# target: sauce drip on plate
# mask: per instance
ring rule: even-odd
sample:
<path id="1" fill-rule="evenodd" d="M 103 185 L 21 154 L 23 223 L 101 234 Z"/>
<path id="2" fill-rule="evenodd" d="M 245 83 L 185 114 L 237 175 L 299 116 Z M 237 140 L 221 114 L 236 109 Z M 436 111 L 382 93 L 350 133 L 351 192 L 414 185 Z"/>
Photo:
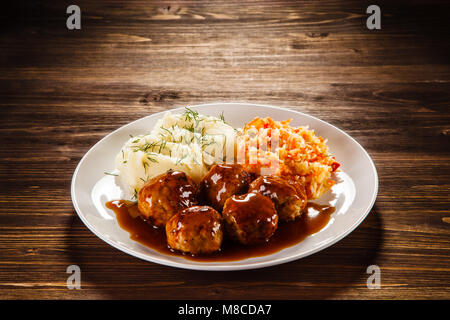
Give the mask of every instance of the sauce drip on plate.
<path id="1" fill-rule="evenodd" d="M 291 222 L 280 222 L 275 233 L 268 242 L 256 245 L 244 245 L 233 242 L 227 239 L 223 242 L 221 251 L 215 253 L 210 255 L 200 256 L 193 256 L 172 251 L 167 245 L 164 228 L 155 228 L 150 225 L 141 218 L 136 204 L 132 202 L 123 200 L 110 201 L 106 203 L 106 207 L 114 211 L 116 215 L 119 226 L 130 234 L 131 239 L 140 243 L 161 253 L 170 255 L 181 256 L 187 259 L 206 262 L 233 261 L 272 254 L 281 250 L 299 243 L 307 237 L 323 229 L 329 223 L 331 214 L 335 211 L 334 207 L 321 205 L 309 202 L 301 217 Z"/>

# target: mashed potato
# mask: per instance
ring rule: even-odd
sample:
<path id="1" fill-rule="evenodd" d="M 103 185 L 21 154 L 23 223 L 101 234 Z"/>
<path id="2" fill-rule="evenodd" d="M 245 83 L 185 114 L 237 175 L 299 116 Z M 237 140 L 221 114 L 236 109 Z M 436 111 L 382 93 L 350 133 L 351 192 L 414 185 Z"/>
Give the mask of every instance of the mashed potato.
<path id="1" fill-rule="evenodd" d="M 168 112 L 156 124 L 150 134 L 131 137 L 124 145 L 116 158 L 116 169 L 119 173 L 119 177 L 132 194 L 136 195 L 140 188 L 150 179 L 171 169 L 186 172 L 197 184 L 208 171 L 211 165 L 229 160 L 234 157 L 235 130 L 222 119 L 203 115 L 187 108 L 183 114 L 172 114 Z"/>

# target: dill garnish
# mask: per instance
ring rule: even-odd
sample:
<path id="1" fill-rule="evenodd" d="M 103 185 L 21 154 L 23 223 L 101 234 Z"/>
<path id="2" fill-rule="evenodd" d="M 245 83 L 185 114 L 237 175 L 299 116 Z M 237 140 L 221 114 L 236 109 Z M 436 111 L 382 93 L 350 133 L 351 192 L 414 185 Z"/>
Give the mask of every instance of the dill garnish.
<path id="1" fill-rule="evenodd" d="M 163 140 L 165 141 L 161 142 L 160 147 L 158 151 L 158 153 L 162 153 L 160 152 L 166 148 L 167 140 Z"/>
<path id="2" fill-rule="evenodd" d="M 144 170 L 145 173 L 147 173 L 147 166 L 148 166 L 147 162 L 143 162 Z"/>
<path id="3" fill-rule="evenodd" d="M 155 163 L 159 163 L 158 162 L 156 159 L 150 157 L 147 157 L 148 160 Z"/>
<path id="4" fill-rule="evenodd" d="M 183 128 L 186 129 L 186 130 L 192 132 L 190 133 L 194 133 L 195 131 L 195 129 L 194 124 L 189 125 L 191 126 L 185 127 Z"/>
<path id="5" fill-rule="evenodd" d="M 199 115 L 199 113 L 198 112 L 191 109 L 187 107 L 184 108 L 186 109 L 184 113 L 185 119 L 186 121 L 191 120 L 196 120 Z"/>
<path id="6" fill-rule="evenodd" d="M 224 111 L 221 111 L 223 112 L 219 115 L 219 119 L 224 123 L 227 124 L 227 122 L 225 120 L 224 115 Z"/>
<path id="7" fill-rule="evenodd" d="M 172 141 L 175 140 L 175 139 L 171 131 L 167 129 L 162 126 L 160 128 L 164 130 L 169 133 L 172 139 Z"/>
<path id="8" fill-rule="evenodd" d="M 175 165 L 178 165 L 182 161 L 189 155 L 187 154 L 185 155 L 184 155 L 176 161 Z"/>
<path id="9" fill-rule="evenodd" d="M 132 197 L 132 199 L 137 199 L 138 197 L 138 191 L 135 187 L 134 189 L 134 193 Z"/>
<path id="10" fill-rule="evenodd" d="M 118 174 L 116 174 L 104 171 L 104 173 L 105 175 L 118 176 Z"/>
<path id="11" fill-rule="evenodd" d="M 147 152 L 148 152 L 149 149 L 151 149 L 151 151 L 161 143 L 159 142 L 152 142 L 150 143 L 146 143 L 145 145 L 138 147 L 132 151 L 135 152 L 140 151 Z"/>

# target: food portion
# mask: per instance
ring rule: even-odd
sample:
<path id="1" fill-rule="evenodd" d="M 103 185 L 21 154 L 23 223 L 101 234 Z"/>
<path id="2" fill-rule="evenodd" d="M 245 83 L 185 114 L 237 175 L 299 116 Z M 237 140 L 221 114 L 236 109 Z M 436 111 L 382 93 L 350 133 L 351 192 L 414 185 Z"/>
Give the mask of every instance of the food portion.
<path id="1" fill-rule="evenodd" d="M 258 193 L 271 199 L 275 206 L 279 216 L 280 220 L 289 221 L 294 220 L 302 214 L 302 210 L 306 207 L 307 199 L 305 194 L 297 192 L 297 189 L 286 181 L 279 177 L 273 176 L 261 176 L 250 184 L 249 192 Z"/>
<path id="2" fill-rule="evenodd" d="M 195 196 L 196 186 L 190 177 L 183 172 L 169 170 L 168 172 L 160 175 L 152 179 L 148 182 L 139 190 L 138 197 L 138 208 L 142 217 L 147 220 L 153 225 L 157 227 L 164 227 L 168 219 L 182 209 L 197 205 L 197 200 Z"/>
<path id="3" fill-rule="evenodd" d="M 238 164 L 219 164 L 213 166 L 200 182 L 197 192 L 198 199 L 201 204 L 209 205 L 219 211 L 222 211 L 225 201 L 233 195 L 246 193 L 251 179 L 250 174 L 244 170 L 242 166 Z"/>
<path id="4" fill-rule="evenodd" d="M 115 166 L 121 180 L 130 193 L 136 195 L 145 183 L 156 176 L 165 173 L 170 169 L 184 172 L 192 178 L 195 183 L 199 183 L 211 165 L 227 161 L 226 155 L 233 156 L 234 150 L 235 132 L 234 128 L 224 122 L 222 118 L 202 115 L 190 109 L 181 114 L 174 114 L 167 112 L 162 119 L 158 120 L 155 126 L 149 134 L 133 136 L 126 142 L 117 155 L 115 161 Z"/>
<path id="5" fill-rule="evenodd" d="M 209 254 L 214 252 L 220 250 L 222 243 L 223 237 L 222 216 L 214 209 L 207 206 L 192 206 L 179 212 L 170 218 L 165 227 L 168 245 L 171 248 L 179 251 L 196 255 L 203 254 Z"/>
<path id="6" fill-rule="evenodd" d="M 290 120 L 282 121 L 275 121 L 269 118 L 256 118 L 244 126 L 243 133 L 237 140 L 238 157 L 249 172 L 256 174 L 269 174 L 279 176 L 296 176 L 305 186 L 308 199 L 317 199 L 331 188 L 335 182 L 331 179 L 331 173 L 337 170 L 339 166 L 335 159 L 329 152 L 325 139 L 315 135 L 314 131 L 304 127 L 290 127 Z"/>
<path id="7" fill-rule="evenodd" d="M 216 117 L 202 115 L 190 109 L 181 114 L 166 113 L 156 124 L 150 134 L 133 137 L 126 142 L 115 159 L 119 178 L 132 193 L 137 202 L 138 216 L 151 227 L 164 233 L 164 238 L 170 250 L 195 256 L 213 254 L 221 251 L 224 243 L 238 243 L 245 246 L 255 246 L 269 242 L 276 233 L 280 224 L 303 225 L 312 221 L 308 213 L 309 200 L 318 198 L 331 188 L 334 183 L 330 175 L 340 167 L 329 151 L 325 140 L 306 127 L 290 127 L 290 121 L 275 121 L 270 118 L 255 118 L 242 129 L 230 127 L 222 116 Z M 298 231 L 303 236 L 305 231 Z"/>
<path id="8" fill-rule="evenodd" d="M 273 203 L 269 198 L 257 193 L 249 193 L 242 195 L 234 195 L 226 201 L 222 214 L 228 235 L 233 239 L 238 241 L 243 244 L 255 244 L 268 241 L 274 234 L 278 226 L 278 215 Z"/>

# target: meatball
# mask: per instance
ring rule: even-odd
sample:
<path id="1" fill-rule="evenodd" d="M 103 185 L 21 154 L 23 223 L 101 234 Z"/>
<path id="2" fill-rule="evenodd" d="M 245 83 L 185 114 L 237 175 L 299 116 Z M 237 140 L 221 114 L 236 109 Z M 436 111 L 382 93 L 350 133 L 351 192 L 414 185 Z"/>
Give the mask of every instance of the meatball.
<path id="1" fill-rule="evenodd" d="M 286 221 L 290 221 L 294 220 L 302 214 L 302 212 L 306 205 L 306 196 L 302 197 L 297 190 L 293 185 L 281 178 L 273 176 L 261 176 L 252 182 L 249 188 L 249 192 L 258 193 L 270 198 L 273 202 L 278 213 L 280 220 Z"/>
<path id="2" fill-rule="evenodd" d="M 305 205 L 306 207 L 307 196 L 306 187 L 304 183 L 299 179 L 302 179 L 298 176 L 292 175 L 286 175 L 288 176 L 283 176 L 283 180 L 284 180 L 295 188 L 297 192 L 297 194 L 300 198 L 305 199 Z"/>
<path id="3" fill-rule="evenodd" d="M 246 193 L 249 184 L 251 180 L 249 173 L 245 171 L 241 165 L 237 164 L 221 164 L 217 165 L 214 165 L 210 170 L 203 178 L 200 183 L 197 192 L 197 196 L 201 204 L 210 205 L 218 211 L 222 211 L 225 201 L 233 195 Z"/>
<path id="4" fill-rule="evenodd" d="M 223 230 L 220 213 L 208 206 L 193 206 L 179 212 L 170 218 L 166 225 L 166 230 L 167 242 L 170 248 L 195 255 L 204 254 L 209 254 L 219 250 L 221 246 L 223 238 Z"/>
<path id="5" fill-rule="evenodd" d="M 140 190 L 138 194 L 138 208 L 141 216 L 152 224 L 157 227 L 164 227 L 168 219 L 182 209 L 198 204 L 195 195 L 196 187 L 194 182 L 183 172 L 169 170 L 167 173 L 157 176 L 146 183 Z"/>
<path id="6" fill-rule="evenodd" d="M 272 237 L 278 226 L 278 216 L 274 204 L 269 198 L 257 193 L 248 193 L 243 195 L 234 195 L 226 201 L 222 215 L 225 223 L 225 227 L 228 234 L 231 238 L 245 244 L 254 244 L 266 242 Z"/>

